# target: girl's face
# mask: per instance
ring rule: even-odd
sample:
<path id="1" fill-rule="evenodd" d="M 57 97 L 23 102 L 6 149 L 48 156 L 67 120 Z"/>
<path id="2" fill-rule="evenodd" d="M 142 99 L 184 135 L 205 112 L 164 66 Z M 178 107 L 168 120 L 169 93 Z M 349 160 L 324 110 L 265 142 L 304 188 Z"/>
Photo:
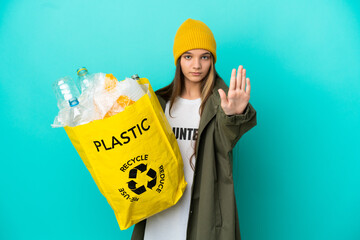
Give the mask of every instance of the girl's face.
<path id="1" fill-rule="evenodd" d="M 208 50 L 200 49 L 194 49 L 186 52 L 181 55 L 180 65 L 185 78 L 185 82 L 188 81 L 195 83 L 200 83 L 202 80 L 207 74 L 210 68 L 211 64 L 211 55 L 209 51 Z"/>

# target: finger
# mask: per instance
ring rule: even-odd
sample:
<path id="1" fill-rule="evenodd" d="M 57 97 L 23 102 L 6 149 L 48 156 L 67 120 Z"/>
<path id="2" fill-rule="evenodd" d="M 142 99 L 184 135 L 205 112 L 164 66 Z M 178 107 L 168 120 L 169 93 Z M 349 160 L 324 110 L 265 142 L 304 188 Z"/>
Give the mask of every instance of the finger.
<path id="1" fill-rule="evenodd" d="M 250 95 L 251 87 L 250 83 L 250 79 L 248 77 L 247 80 L 247 84 L 246 89 L 246 93 Z"/>
<path id="2" fill-rule="evenodd" d="M 236 86 L 239 90 L 241 87 L 241 74 L 243 66 L 241 64 L 238 68 L 237 77 Z"/>
<path id="3" fill-rule="evenodd" d="M 230 85 L 229 89 L 231 90 L 235 90 L 236 85 L 235 78 L 236 69 L 232 69 L 231 77 L 230 81 Z"/>
<path id="4" fill-rule="evenodd" d="M 227 94 L 223 91 L 225 90 L 219 89 L 218 90 L 220 97 L 221 101 L 221 105 L 226 105 L 228 101 L 226 95 Z"/>
<path id="5" fill-rule="evenodd" d="M 242 79 L 241 88 L 244 92 L 245 91 L 245 87 L 246 75 L 246 71 L 247 70 L 243 69 L 242 74 Z"/>

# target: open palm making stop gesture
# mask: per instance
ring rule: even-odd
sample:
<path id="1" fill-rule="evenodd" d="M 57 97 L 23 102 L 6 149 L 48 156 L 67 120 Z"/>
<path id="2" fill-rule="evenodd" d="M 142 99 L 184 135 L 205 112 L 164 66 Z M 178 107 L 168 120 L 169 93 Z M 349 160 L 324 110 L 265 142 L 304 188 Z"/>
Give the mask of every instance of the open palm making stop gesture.
<path id="1" fill-rule="evenodd" d="M 223 89 L 219 89 L 218 91 L 220 95 L 221 101 L 221 106 L 226 115 L 230 115 L 243 114 L 245 109 L 249 102 L 251 86 L 250 85 L 250 79 L 246 77 L 246 71 L 241 64 L 236 75 L 236 69 L 232 69 L 229 90 L 227 96 Z M 244 87 L 246 82 L 246 88 Z"/>

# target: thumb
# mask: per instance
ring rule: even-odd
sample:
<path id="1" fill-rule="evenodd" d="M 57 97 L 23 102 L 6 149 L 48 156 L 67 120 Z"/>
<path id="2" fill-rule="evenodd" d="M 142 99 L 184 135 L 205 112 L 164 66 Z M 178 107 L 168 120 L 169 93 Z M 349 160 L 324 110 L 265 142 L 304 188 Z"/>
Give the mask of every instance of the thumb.
<path id="1" fill-rule="evenodd" d="M 219 89 L 218 90 L 221 100 L 221 105 L 226 104 L 227 103 L 227 99 L 226 94 L 224 91 L 225 90 Z"/>

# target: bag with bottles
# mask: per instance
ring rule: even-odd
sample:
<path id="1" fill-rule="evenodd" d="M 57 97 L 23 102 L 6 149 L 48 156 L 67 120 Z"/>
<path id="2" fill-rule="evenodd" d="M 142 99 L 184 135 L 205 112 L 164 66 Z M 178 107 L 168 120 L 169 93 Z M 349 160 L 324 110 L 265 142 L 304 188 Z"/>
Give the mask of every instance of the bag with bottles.
<path id="1" fill-rule="evenodd" d="M 147 78 L 126 79 L 118 82 L 113 75 L 101 73 L 89 75 L 81 71 L 77 72 L 80 76 L 78 84 L 82 92 L 78 91 L 75 83 L 68 77 L 57 80 L 54 84 L 54 89 L 58 99 L 59 113 L 52 126 L 64 128 L 73 145 L 91 174 L 100 191 L 105 197 L 114 211 L 119 227 L 123 230 L 142 220 L 176 204 L 181 197 L 187 184 L 184 177 L 182 157 L 174 135 L 159 102 Z"/>

